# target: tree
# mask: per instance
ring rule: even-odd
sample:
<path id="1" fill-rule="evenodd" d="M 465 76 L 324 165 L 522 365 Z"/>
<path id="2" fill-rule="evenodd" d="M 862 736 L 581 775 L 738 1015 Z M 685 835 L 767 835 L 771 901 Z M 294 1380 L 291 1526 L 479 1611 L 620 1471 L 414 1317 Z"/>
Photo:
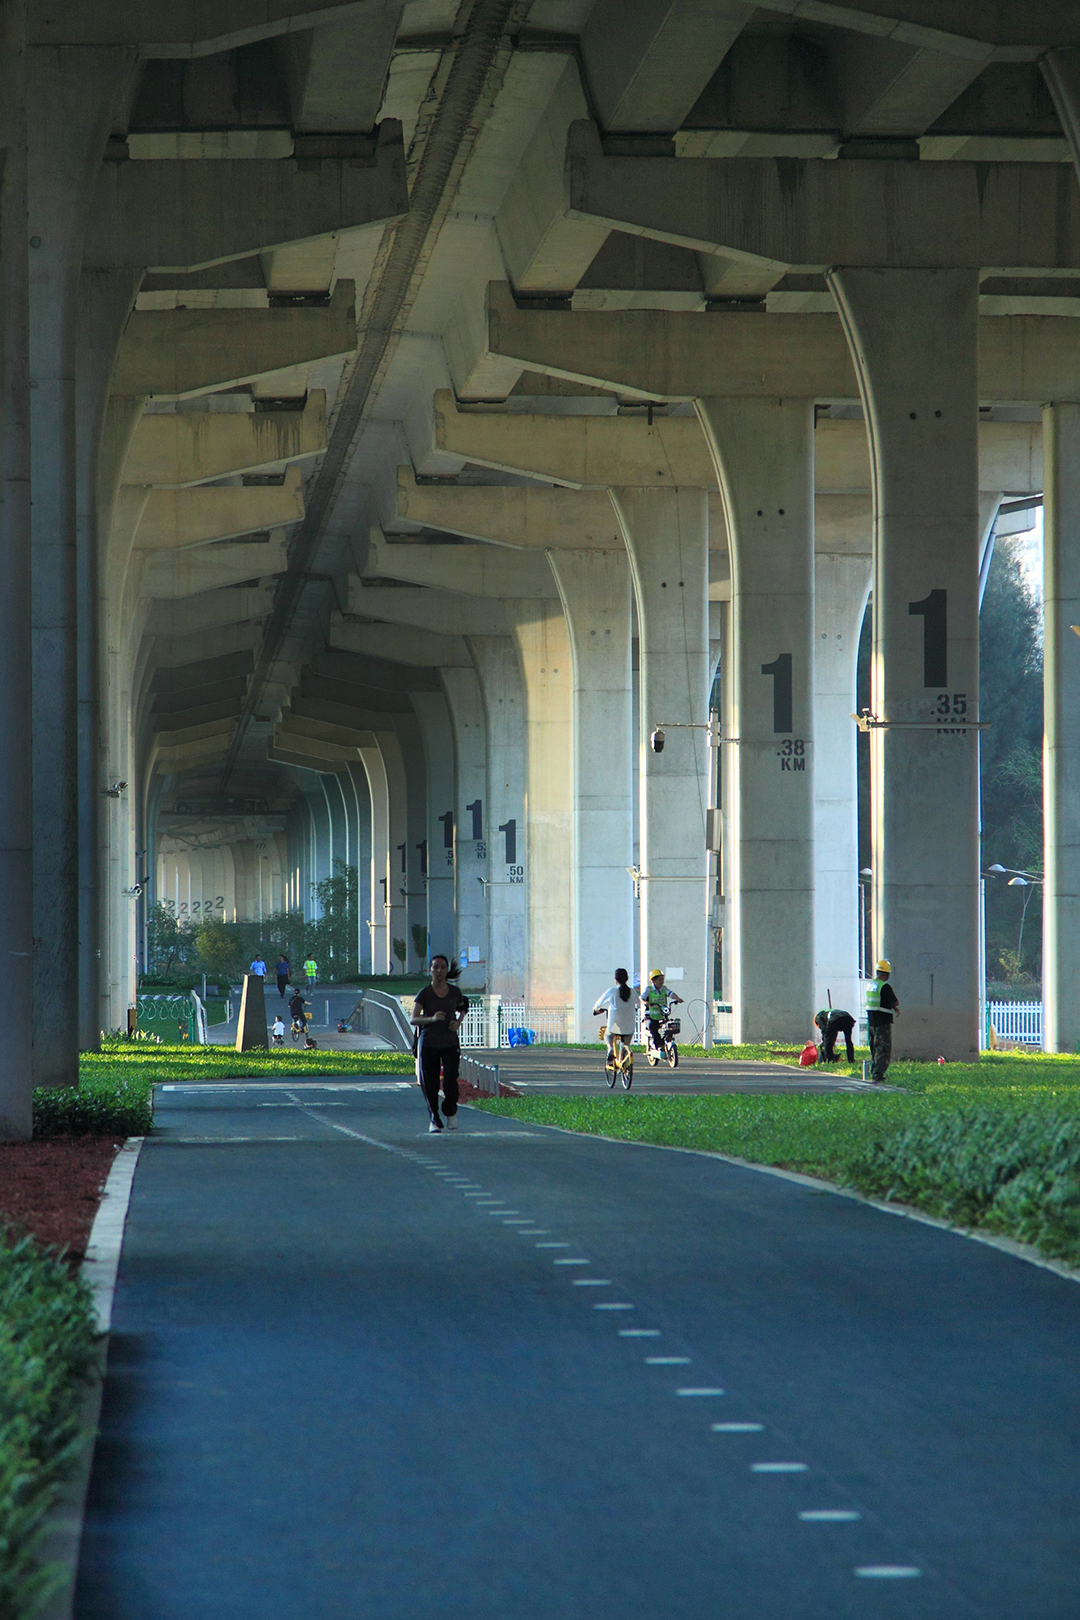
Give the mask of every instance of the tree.
<path id="1" fill-rule="evenodd" d="M 180 924 L 171 910 L 160 901 L 151 906 L 147 922 L 147 951 L 151 975 L 167 983 L 175 968 L 185 963 L 193 951 L 195 928 L 190 924 Z"/>
<path id="2" fill-rule="evenodd" d="M 317 922 L 306 925 L 305 950 L 314 953 L 319 963 L 328 963 L 330 979 L 340 980 L 356 976 L 358 969 L 358 926 L 359 876 L 357 867 L 337 857 L 332 873 L 312 887 L 322 913 Z"/>
<path id="3" fill-rule="evenodd" d="M 421 963 L 426 964 L 429 946 L 429 934 L 425 925 L 416 923 L 412 925 L 411 931 L 414 953 Z"/>
<path id="4" fill-rule="evenodd" d="M 235 934 L 225 922 L 209 921 L 202 924 L 198 931 L 196 938 L 200 958 L 206 972 L 217 977 L 228 979 L 236 972 L 240 965 L 239 943 Z"/>

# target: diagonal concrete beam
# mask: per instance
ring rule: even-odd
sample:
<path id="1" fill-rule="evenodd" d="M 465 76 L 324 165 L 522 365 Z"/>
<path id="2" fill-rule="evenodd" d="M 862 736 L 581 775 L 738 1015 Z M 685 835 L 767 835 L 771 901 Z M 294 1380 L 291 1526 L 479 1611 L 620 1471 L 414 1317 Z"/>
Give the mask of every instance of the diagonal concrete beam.
<path id="1" fill-rule="evenodd" d="M 410 542 L 393 545 L 373 538 L 369 543 L 368 570 L 370 576 L 395 579 L 479 598 L 506 599 L 525 598 L 556 599 L 559 594 L 545 555 L 537 553 L 514 553 L 505 547 L 486 545 L 434 545 Z"/>
<path id="2" fill-rule="evenodd" d="M 287 746 L 271 740 L 267 750 L 267 757 L 270 761 L 327 774 L 342 774 L 348 771 L 350 763 L 356 763 L 356 750 L 335 750 L 332 758 L 326 753 L 317 753 L 315 744 L 310 747 L 302 746 L 298 740 L 289 738 Z"/>
<path id="3" fill-rule="evenodd" d="M 986 49 L 974 44 L 966 55 L 893 39 L 872 38 L 864 33 L 847 32 L 839 37 L 838 66 L 845 135 L 922 135 L 974 81 L 986 66 Z"/>
<path id="4" fill-rule="evenodd" d="M 272 608 L 273 585 L 260 579 L 241 588 L 234 584 L 204 591 L 186 598 L 161 598 L 152 602 L 146 624 L 147 634 L 177 639 L 192 636 L 215 636 L 219 630 L 236 631 L 241 624 L 252 627 L 255 646 L 261 639 L 261 624 Z"/>
<path id="5" fill-rule="evenodd" d="M 367 0 L 341 0 L 337 4 L 322 0 L 174 0 L 167 6 L 156 0 L 46 0 L 32 0 L 28 24 L 31 42 L 42 46 L 137 45 L 143 58 L 179 58 L 213 54 L 262 40 L 331 22 L 368 10 Z"/>
<path id="6" fill-rule="evenodd" d="M 331 619 L 328 636 L 329 645 L 333 648 L 420 668 L 473 668 L 472 660 L 463 637 L 384 623 L 355 623 L 345 619 L 340 613 L 333 613 Z"/>
<path id="7" fill-rule="evenodd" d="M 709 315 L 657 310 L 595 311 L 519 309 L 506 282 L 488 287 L 488 350 L 497 361 L 512 360 L 528 369 L 650 400 L 682 401 L 711 397 L 754 396 L 851 400 L 857 397 L 854 375 L 838 315 L 825 313 L 769 315 L 731 312 Z M 1080 365 L 1080 321 L 1034 315 L 992 315 L 979 318 L 979 396 L 988 403 L 1040 403 L 1075 391 Z"/>
<path id="8" fill-rule="evenodd" d="M 174 598 L 191 596 L 203 592 L 215 592 L 226 586 L 239 584 L 248 580 L 265 579 L 284 572 L 287 566 L 287 553 L 284 535 L 279 535 L 268 542 L 214 545 L 185 550 L 156 552 L 148 558 L 143 581 L 143 595 L 154 598 Z"/>
<path id="9" fill-rule="evenodd" d="M 623 549 L 623 540 L 610 501 L 602 490 L 575 491 L 562 488 L 476 486 L 427 482 L 418 484 L 410 466 L 398 468 L 397 517 L 431 527 L 504 546 L 520 548 L 593 549 Z"/>
<path id="10" fill-rule="evenodd" d="M 162 488 L 153 490 L 147 501 L 133 542 L 136 550 L 153 551 L 181 549 L 293 524 L 303 519 L 304 511 L 300 469 L 291 465 L 282 486 Z"/>
<path id="11" fill-rule="evenodd" d="M 135 160 L 103 163 L 90 212 L 83 260 L 84 268 L 143 268 L 159 274 L 190 271 L 367 226 L 379 229 L 408 212 L 408 197 L 400 122 L 389 119 L 380 125 L 372 158 Z"/>
<path id="12" fill-rule="evenodd" d="M 324 308 L 240 309 L 182 309 L 158 311 L 134 311 L 129 318 L 120 345 L 111 385 L 113 395 L 182 399 L 241 384 L 278 371 L 352 353 L 357 345 L 353 282 L 340 281 L 329 304 Z"/>
<path id="13" fill-rule="evenodd" d="M 253 650 L 261 639 L 259 621 L 252 619 L 194 631 L 171 634 L 158 634 L 148 625 L 147 634 L 154 636 L 150 660 L 156 670 L 179 668 L 219 654 Z"/>
<path id="14" fill-rule="evenodd" d="M 473 598 L 466 595 L 417 587 L 366 585 L 356 574 L 349 575 L 348 612 L 357 617 L 381 620 L 391 624 L 415 626 L 424 630 L 462 635 L 506 635 L 510 633 L 505 612 L 500 602 Z"/>
<path id="15" fill-rule="evenodd" d="M 1080 263 L 1080 190 L 1062 182 L 1059 164 L 995 163 L 691 158 L 605 155 L 596 125 L 582 120 L 571 125 L 567 150 L 568 216 L 573 219 L 632 233 L 638 232 L 701 251 L 751 260 L 776 270 L 820 274 L 835 264 L 984 269 L 1016 275 L 1031 269 L 1075 269 Z"/>
<path id="16" fill-rule="evenodd" d="M 175 749 L 189 744 L 207 742 L 218 739 L 230 740 L 239 714 L 235 712 L 225 717 L 207 720 L 191 719 L 191 723 L 165 727 L 156 721 L 154 735 L 162 748 Z"/>
<path id="17" fill-rule="evenodd" d="M 755 9 L 734 0 L 641 0 L 630 6 L 623 0 L 596 0 L 581 36 L 582 57 L 603 126 L 608 131 L 654 132 L 671 133 L 679 129 Z"/>
<path id="18" fill-rule="evenodd" d="M 326 396 L 323 390 L 312 391 L 302 412 L 270 411 L 231 412 L 192 411 L 146 414 L 140 418 L 123 468 L 122 483 L 130 485 L 151 485 L 158 488 L 181 488 L 225 476 L 245 473 L 323 452 L 327 445 Z"/>

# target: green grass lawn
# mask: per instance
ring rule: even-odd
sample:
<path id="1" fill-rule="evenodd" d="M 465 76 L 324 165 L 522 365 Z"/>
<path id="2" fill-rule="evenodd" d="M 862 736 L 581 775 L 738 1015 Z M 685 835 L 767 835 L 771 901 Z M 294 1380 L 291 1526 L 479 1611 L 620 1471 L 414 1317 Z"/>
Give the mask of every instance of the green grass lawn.
<path id="1" fill-rule="evenodd" d="M 977 1065 L 895 1063 L 888 1079 L 904 1091 L 751 1096 L 539 1098 L 483 1102 L 476 1106 L 527 1121 L 624 1139 L 717 1152 L 819 1176 L 869 1195 L 910 1204 L 952 1222 L 1010 1236 L 1037 1246 L 1045 1253 L 1080 1266 L 1080 1057 L 988 1053 Z M 759 1055 L 758 1049 L 736 1049 L 739 1055 Z"/>

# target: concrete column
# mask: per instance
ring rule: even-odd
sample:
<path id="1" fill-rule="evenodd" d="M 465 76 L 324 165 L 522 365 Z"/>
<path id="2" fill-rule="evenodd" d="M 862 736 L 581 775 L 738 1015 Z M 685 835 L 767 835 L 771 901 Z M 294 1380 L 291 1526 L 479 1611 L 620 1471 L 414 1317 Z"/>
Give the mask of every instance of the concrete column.
<path id="1" fill-rule="evenodd" d="M 0 194 L 0 392 L 0 695 L 0 911 L 0 938 L 4 943 L 4 972 L 10 1012 L 0 1073 L 0 1140 L 30 1138 L 32 1125 L 32 957 L 33 945 L 31 755 L 30 478 L 28 299 L 26 238 L 25 5 L 0 6 L 0 131 L 5 149 Z"/>
<path id="2" fill-rule="evenodd" d="M 573 844 L 571 720 L 572 668 L 566 620 L 558 603 L 540 600 L 512 599 L 505 603 L 521 665 L 525 693 L 527 774 L 525 848 L 512 851 L 505 843 L 501 852 L 510 866 L 524 867 L 526 902 L 526 1001 L 534 1006 L 565 1006 L 572 1001 L 575 974 L 572 920 Z M 508 860 L 516 852 L 517 862 Z"/>
<path id="3" fill-rule="evenodd" d="M 34 1072 L 37 1085 L 76 1084 L 78 1073 L 79 1002 L 77 969 L 79 928 L 78 723 L 78 577 L 76 547 L 76 323 L 83 238 L 114 110 L 137 57 L 133 48 L 72 49 L 37 46 L 27 52 L 30 293 L 31 528 L 34 713 Z"/>
<path id="4" fill-rule="evenodd" d="M 976 1058 L 979 1050 L 978 731 L 934 722 L 978 719 L 978 580 L 979 564 L 977 310 L 978 279 L 975 270 L 896 270 L 840 269 L 828 275 L 857 371 L 869 435 L 874 496 L 874 632 L 872 713 L 887 724 L 871 733 L 875 952 L 890 958 L 902 1011 L 895 1033 L 895 1055 L 918 1060 Z"/>
<path id="5" fill-rule="evenodd" d="M 368 874 L 372 975 L 381 975 L 390 972 L 390 940 L 388 924 L 388 913 L 390 833 L 390 798 L 386 767 L 381 749 L 373 742 L 359 750 L 367 781 L 371 805 L 371 856 Z"/>
<path id="6" fill-rule="evenodd" d="M 626 551 L 559 550 L 547 553 L 559 589 L 569 634 L 573 673 L 572 772 L 574 863 L 572 890 L 574 949 L 575 1042 L 594 1041 L 597 1025 L 591 1014 L 594 1003 L 611 983 L 614 967 L 633 963 L 633 888 L 629 870 L 633 865 L 633 755 L 631 640 L 632 624 L 630 571 Z"/>
<path id="7" fill-rule="evenodd" d="M 732 617 L 731 602 L 719 603 L 720 677 L 720 747 L 718 752 L 719 798 L 722 814 L 723 838 L 718 862 L 721 903 L 718 909 L 719 925 L 722 929 L 721 954 L 722 1001 L 730 1005 L 734 971 L 734 958 L 730 920 L 730 900 L 732 885 L 731 837 L 733 764 L 731 754 L 738 745 L 727 740 L 737 736 L 734 720 L 734 687 L 732 649 Z"/>
<path id="8" fill-rule="evenodd" d="M 349 766 L 347 792 L 355 805 L 356 831 L 355 862 L 358 874 L 357 917 L 357 952 L 358 966 L 361 973 L 374 971 L 371 966 L 371 937 L 368 925 L 372 919 L 370 874 L 372 845 L 371 834 L 371 804 L 366 775 L 360 763 Z"/>
<path id="9" fill-rule="evenodd" d="M 867 555 L 819 552 L 815 556 L 814 727 L 815 748 L 814 903 L 815 963 L 814 1007 L 842 1007 L 857 1017 L 860 1009 L 857 730 L 851 717 L 856 712 L 856 681 L 859 641 L 870 586 L 871 558 Z"/>
<path id="10" fill-rule="evenodd" d="M 1080 703 L 1080 640 L 1071 629 L 1080 622 L 1080 402 L 1054 404 L 1044 409 L 1043 449 L 1045 490 L 1044 533 L 1044 839 L 1043 954 L 1044 1044 L 1047 1051 L 1072 1053 L 1080 1049 L 1080 1007 L 1076 990 L 1080 971 Z"/>
<path id="11" fill-rule="evenodd" d="M 705 829 L 709 668 L 707 495 L 705 489 L 624 488 L 611 491 L 629 555 L 638 618 L 641 704 L 639 754 L 641 796 L 639 828 L 640 900 L 640 970 L 643 984 L 653 966 L 666 970 L 671 987 L 687 1001 L 686 1018 L 699 1034 L 704 1024 L 709 960 L 707 870 Z M 653 728 L 668 725 L 664 753 L 653 753 L 649 739 Z"/>
<path id="12" fill-rule="evenodd" d="M 101 724 L 102 673 L 99 570 L 120 472 L 116 431 L 104 433 L 109 381 L 121 332 L 133 303 L 141 271 L 84 271 L 80 278 L 77 345 L 76 476 L 76 547 L 78 618 L 78 820 L 79 829 L 78 1038 L 80 1050 L 96 1050 L 99 1042 L 102 963 L 108 932 L 101 933 L 101 796 L 104 787 Z M 131 402 L 129 413 L 136 417 L 141 407 Z"/>
<path id="13" fill-rule="evenodd" d="M 699 400 L 698 411 L 717 466 L 727 523 L 731 559 L 734 722 L 738 743 L 727 745 L 732 792 L 730 913 L 734 948 L 733 1041 L 795 1040 L 804 1035 L 814 996 L 813 851 L 814 817 L 813 682 L 813 409 L 810 400 L 740 399 Z"/>
<path id="14" fill-rule="evenodd" d="M 421 845 L 428 836 L 428 783 L 424 742 L 418 721 L 412 714 L 404 713 L 396 716 L 395 733 L 401 757 L 405 792 L 405 826 L 403 838 L 404 850 L 395 849 L 395 871 L 398 876 L 398 891 L 395 897 L 403 903 L 401 938 L 405 937 L 407 949 L 406 965 L 409 970 L 416 964 L 414 930 L 427 933 L 427 893 L 421 874 Z"/>
<path id="15" fill-rule="evenodd" d="M 487 889 L 488 955 L 488 992 L 507 998 L 524 998 L 526 953 L 524 861 L 526 789 L 525 701 L 520 665 L 513 641 L 507 636 L 477 636 L 466 638 L 476 668 L 486 724 L 487 762 L 485 813 L 490 834 L 487 845 L 488 874 L 492 885 Z M 514 862 L 507 861 L 511 836 L 517 844 Z"/>
<path id="16" fill-rule="evenodd" d="M 477 879 L 488 877 L 490 844 L 494 829 L 487 800 L 487 776 L 488 754 L 484 708 L 475 670 L 464 667 L 443 668 L 440 672 L 453 728 L 457 768 L 453 820 L 446 820 L 446 810 L 439 811 L 440 840 L 434 850 L 429 849 L 429 868 L 454 874 L 456 941 L 444 942 L 443 949 L 467 957 L 460 982 L 463 989 L 474 989 L 489 981 L 488 903 L 484 887 Z M 480 962 L 468 964 L 469 948 L 480 952 Z"/>
<path id="17" fill-rule="evenodd" d="M 422 886 L 426 889 L 429 949 L 450 954 L 455 948 L 454 917 L 454 881 L 453 862 L 444 859 L 448 851 L 452 858 L 455 794 L 455 762 L 454 735 L 446 698 L 442 692 L 417 691 L 410 694 L 422 736 L 427 770 L 427 792 L 423 808 L 426 819 L 423 850 L 420 861 Z M 447 828 L 451 834 L 450 844 L 445 843 Z"/>

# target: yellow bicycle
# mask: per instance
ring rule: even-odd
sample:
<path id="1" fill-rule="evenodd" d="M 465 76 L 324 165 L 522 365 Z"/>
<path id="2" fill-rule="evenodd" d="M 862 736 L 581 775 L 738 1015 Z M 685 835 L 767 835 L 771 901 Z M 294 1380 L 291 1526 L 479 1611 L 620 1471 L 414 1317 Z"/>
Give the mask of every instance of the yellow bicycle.
<path id="1" fill-rule="evenodd" d="M 628 1040 L 620 1034 L 614 1034 L 612 1047 L 606 1056 L 605 1073 L 608 1087 L 614 1089 L 617 1080 L 621 1080 L 623 1089 L 628 1091 L 631 1087 L 633 1079 L 633 1052 Z"/>

